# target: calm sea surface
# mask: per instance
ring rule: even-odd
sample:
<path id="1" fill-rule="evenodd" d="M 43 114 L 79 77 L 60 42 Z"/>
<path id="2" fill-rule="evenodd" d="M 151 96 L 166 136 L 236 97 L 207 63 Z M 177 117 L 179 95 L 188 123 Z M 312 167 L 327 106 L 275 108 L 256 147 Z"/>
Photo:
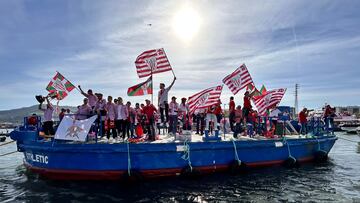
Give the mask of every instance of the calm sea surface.
<path id="1" fill-rule="evenodd" d="M 212 202 L 216 201 L 229 202 L 360 202 L 360 155 L 357 143 L 344 140 L 349 139 L 356 141 L 360 141 L 357 135 L 338 134 L 339 139 L 331 151 L 329 162 L 321 165 L 313 164 L 307 164 L 295 169 L 288 169 L 281 167 L 274 167 L 262 169 L 258 169 L 243 175 L 234 176 L 226 174 L 216 174 L 203 177 L 198 180 L 187 180 L 176 178 L 146 182 L 134 185 L 125 185 L 119 182 L 59 182 L 40 179 L 34 175 L 27 173 L 22 164 L 23 154 L 17 153 L 0 157 L 0 202 L 110 202 L 114 201 L 133 202 Z M 4 146 L 0 146 L 0 154 L 2 154 L 16 150 L 16 145 L 14 143 Z"/>

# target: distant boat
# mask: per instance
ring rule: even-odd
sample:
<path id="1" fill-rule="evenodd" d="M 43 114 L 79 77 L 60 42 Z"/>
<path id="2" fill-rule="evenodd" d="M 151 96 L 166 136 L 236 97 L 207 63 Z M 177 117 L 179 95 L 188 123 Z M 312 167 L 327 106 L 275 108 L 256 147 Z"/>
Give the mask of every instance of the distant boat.
<path id="1" fill-rule="evenodd" d="M 11 139 L 16 140 L 18 151 L 24 153 L 24 164 L 28 170 L 50 179 L 81 180 L 113 180 L 131 178 L 139 179 L 181 175 L 188 176 L 224 171 L 237 172 L 250 168 L 283 164 L 293 166 L 300 162 L 311 161 L 324 161 L 337 139 L 334 135 L 320 133 L 324 131 L 319 122 L 316 128 L 308 130 L 314 135 L 300 136 L 289 135 L 282 138 L 256 138 L 242 137 L 235 139 L 212 137 L 217 139 L 204 140 L 198 135 L 192 135 L 192 141 L 149 142 L 127 143 L 129 142 L 113 143 L 79 142 L 56 140 L 47 141 L 38 136 L 41 125 L 40 118 L 35 126 L 26 124 L 15 129 L 10 135 Z"/>

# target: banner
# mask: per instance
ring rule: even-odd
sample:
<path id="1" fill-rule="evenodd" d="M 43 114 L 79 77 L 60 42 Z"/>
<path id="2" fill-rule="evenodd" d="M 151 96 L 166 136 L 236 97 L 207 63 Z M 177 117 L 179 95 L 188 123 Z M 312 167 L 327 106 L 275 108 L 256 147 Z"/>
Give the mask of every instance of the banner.
<path id="1" fill-rule="evenodd" d="M 76 119 L 69 116 L 65 116 L 62 120 L 55 134 L 55 139 L 63 140 L 84 141 L 85 141 L 90 129 L 92 124 L 93 124 L 97 117 L 97 115 L 95 115 L 90 118 L 82 120 L 76 120 Z"/>

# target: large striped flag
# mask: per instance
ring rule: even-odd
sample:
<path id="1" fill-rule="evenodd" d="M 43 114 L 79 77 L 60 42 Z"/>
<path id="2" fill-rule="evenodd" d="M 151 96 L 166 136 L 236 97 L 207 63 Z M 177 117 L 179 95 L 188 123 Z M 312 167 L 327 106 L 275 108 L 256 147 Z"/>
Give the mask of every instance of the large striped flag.
<path id="1" fill-rule="evenodd" d="M 279 89 L 271 90 L 266 92 L 266 94 L 261 96 L 262 97 L 253 97 L 253 100 L 258 110 L 259 115 L 263 115 L 262 116 L 266 114 L 266 110 L 269 109 L 273 108 L 280 103 L 280 102 L 284 95 L 286 91 L 286 89 L 281 88 Z"/>
<path id="2" fill-rule="evenodd" d="M 127 95 L 130 96 L 139 96 L 151 94 L 153 93 L 152 82 L 152 77 L 150 76 L 146 81 L 141 83 L 128 88 Z"/>
<path id="3" fill-rule="evenodd" d="M 172 70 L 171 66 L 163 48 L 159 48 L 161 49 L 157 49 L 149 50 L 144 52 L 138 56 L 135 62 L 136 67 L 139 78 L 145 77 L 149 76 L 153 74 L 164 72 Z"/>
<path id="4" fill-rule="evenodd" d="M 249 73 L 245 64 L 243 64 L 238 68 L 234 71 L 234 72 L 227 76 L 223 79 L 223 83 L 227 85 L 234 95 L 236 94 L 242 89 L 250 85 L 254 86 L 253 83 L 250 73 Z"/>
<path id="5" fill-rule="evenodd" d="M 68 94 L 70 92 L 76 87 L 62 75 L 58 72 L 56 74 L 49 83 L 46 88 L 46 90 L 50 92 L 52 95 L 56 95 L 57 100 L 61 100 L 65 98 Z"/>
<path id="6" fill-rule="evenodd" d="M 192 113 L 196 111 L 194 110 L 206 108 L 210 106 L 218 103 L 219 101 L 223 86 L 221 85 L 213 87 L 204 90 L 194 95 L 189 97 L 188 102 L 190 110 L 191 115 Z"/>

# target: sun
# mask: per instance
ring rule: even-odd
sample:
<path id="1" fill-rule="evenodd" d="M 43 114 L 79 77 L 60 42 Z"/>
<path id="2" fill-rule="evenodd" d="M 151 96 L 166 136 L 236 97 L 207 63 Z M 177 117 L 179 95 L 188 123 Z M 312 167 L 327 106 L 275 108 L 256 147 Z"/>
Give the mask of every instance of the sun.
<path id="1" fill-rule="evenodd" d="M 199 14 L 193 9 L 189 7 L 185 7 L 178 11 L 175 15 L 173 21 L 173 29 L 176 35 L 181 39 L 186 42 L 189 42 L 199 31 L 201 24 L 201 20 Z"/>

